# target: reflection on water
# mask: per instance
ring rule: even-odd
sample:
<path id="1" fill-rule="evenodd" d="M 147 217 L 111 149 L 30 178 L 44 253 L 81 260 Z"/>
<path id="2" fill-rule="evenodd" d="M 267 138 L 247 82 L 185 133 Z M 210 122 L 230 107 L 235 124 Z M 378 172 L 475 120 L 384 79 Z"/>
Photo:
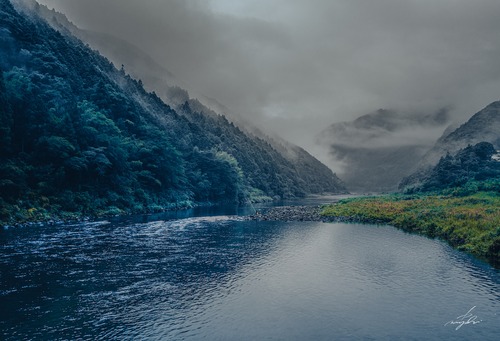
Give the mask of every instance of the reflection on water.
<path id="1" fill-rule="evenodd" d="M 404 233 L 393 228 L 351 224 L 256 222 L 242 221 L 232 210 L 183 219 L 151 221 L 151 217 L 139 217 L 93 223 L 41 228 L 25 228 L 0 232 L 0 338 L 8 340 L 33 339 L 77 339 L 250 340 L 273 339 L 286 340 L 421 339 L 494 340 L 500 330 L 500 277 L 498 271 L 437 241 Z M 473 308 L 481 323 L 464 326 L 458 330 L 444 324 Z"/>

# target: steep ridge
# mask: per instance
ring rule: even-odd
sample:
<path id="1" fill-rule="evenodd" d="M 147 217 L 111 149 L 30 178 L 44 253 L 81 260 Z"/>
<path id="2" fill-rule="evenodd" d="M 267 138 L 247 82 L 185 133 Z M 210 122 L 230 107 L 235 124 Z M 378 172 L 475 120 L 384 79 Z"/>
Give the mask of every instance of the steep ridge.
<path id="1" fill-rule="evenodd" d="M 411 186 L 416 186 L 429 176 L 434 166 L 437 165 L 441 158 L 447 155 L 453 155 L 470 145 L 475 145 L 481 142 L 487 142 L 492 144 L 495 149 L 500 149 L 500 100 L 490 104 L 475 114 L 466 122 L 456 129 L 450 132 L 446 131 L 438 140 L 435 144 L 423 157 L 420 162 L 416 171 L 402 180 L 399 186 L 400 189 Z"/>
<path id="2" fill-rule="evenodd" d="M 272 197 L 294 197 L 312 193 L 346 191 L 337 177 L 318 161 L 308 173 L 300 169 L 301 161 L 292 163 L 263 139 L 245 133 L 222 115 L 201 113 L 186 101 L 180 113 L 164 103 L 155 93 L 147 93 L 143 85 L 77 39 L 61 34 L 39 18 L 18 13 L 8 0 L 0 0 L 0 122 L 1 130 L 0 197 L 2 209 L 0 220 L 25 219 L 45 211 L 56 210 L 80 213 L 99 213 L 142 212 L 202 203 L 240 202 Z"/>
<path id="3" fill-rule="evenodd" d="M 116 67 L 125 66 L 126 72 L 136 79 L 141 79 L 146 90 L 153 91 L 167 104 L 175 109 L 178 113 L 189 117 L 193 111 L 214 117 L 218 115 L 223 115 L 251 138 L 257 137 L 267 142 L 298 170 L 302 179 L 316 188 L 315 192 L 321 192 L 327 181 L 326 188 L 337 187 L 344 187 L 337 177 L 332 178 L 330 169 L 324 165 L 302 148 L 285 141 L 278 137 L 271 137 L 260 129 L 254 126 L 252 122 L 235 114 L 223 104 L 215 99 L 196 93 L 164 67 L 157 63 L 153 58 L 133 44 L 108 34 L 81 29 L 69 21 L 65 15 L 54 10 L 49 10 L 46 6 L 38 4 L 35 0 L 15 0 L 19 7 L 26 12 L 44 19 L 55 29 L 68 36 L 75 36 L 112 61 Z M 188 106 L 190 110 L 183 110 Z M 300 158 L 296 157 L 300 153 Z"/>

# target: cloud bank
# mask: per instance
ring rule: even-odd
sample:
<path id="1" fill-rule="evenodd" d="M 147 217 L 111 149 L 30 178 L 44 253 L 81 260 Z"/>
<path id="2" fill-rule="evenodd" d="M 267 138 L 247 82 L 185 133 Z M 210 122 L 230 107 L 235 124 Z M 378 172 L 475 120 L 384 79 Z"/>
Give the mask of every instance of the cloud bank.
<path id="1" fill-rule="evenodd" d="M 413 172 L 422 157 L 434 144 L 448 124 L 448 112 L 445 108 L 435 113 L 430 114 L 418 112 L 398 112 L 390 110 L 378 110 L 372 113 L 359 117 L 353 121 L 343 122 L 333 124 L 322 132 L 318 139 L 328 150 L 340 176 L 346 183 L 349 190 L 358 192 L 369 191 L 395 191 L 401 179 Z"/>

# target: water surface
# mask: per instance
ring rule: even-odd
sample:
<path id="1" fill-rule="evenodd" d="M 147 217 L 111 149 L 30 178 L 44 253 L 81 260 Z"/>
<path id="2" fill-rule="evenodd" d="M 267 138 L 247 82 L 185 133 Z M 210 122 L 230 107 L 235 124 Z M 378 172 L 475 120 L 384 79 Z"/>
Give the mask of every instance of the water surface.
<path id="1" fill-rule="evenodd" d="M 351 224 L 260 222 L 244 221 L 237 215 L 219 215 L 212 210 L 203 217 L 165 217 L 154 221 L 144 217 L 72 225 L 12 229 L 0 232 L 0 339 L 10 340 L 39 339 L 62 340 L 84 339 L 217 340 L 344 340 L 368 339 L 443 340 L 495 340 L 500 331 L 500 276 L 498 271 L 438 241 L 402 232 L 391 227 Z M 443 326 L 472 309 L 478 323 L 465 325 L 456 330 L 456 325 Z"/>

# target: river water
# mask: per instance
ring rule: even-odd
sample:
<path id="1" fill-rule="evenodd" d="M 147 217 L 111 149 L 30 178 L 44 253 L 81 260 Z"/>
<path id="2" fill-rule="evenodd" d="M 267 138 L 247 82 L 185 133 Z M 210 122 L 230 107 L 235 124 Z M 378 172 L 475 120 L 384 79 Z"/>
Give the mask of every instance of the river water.
<path id="1" fill-rule="evenodd" d="M 0 231 L 0 339 L 5 340 L 276 340 L 497 340 L 500 333 L 500 275 L 498 270 L 453 249 L 439 241 L 405 233 L 388 226 L 308 222 L 265 222 L 245 221 L 233 210 L 181 213 L 58 226 L 18 228 Z"/>

